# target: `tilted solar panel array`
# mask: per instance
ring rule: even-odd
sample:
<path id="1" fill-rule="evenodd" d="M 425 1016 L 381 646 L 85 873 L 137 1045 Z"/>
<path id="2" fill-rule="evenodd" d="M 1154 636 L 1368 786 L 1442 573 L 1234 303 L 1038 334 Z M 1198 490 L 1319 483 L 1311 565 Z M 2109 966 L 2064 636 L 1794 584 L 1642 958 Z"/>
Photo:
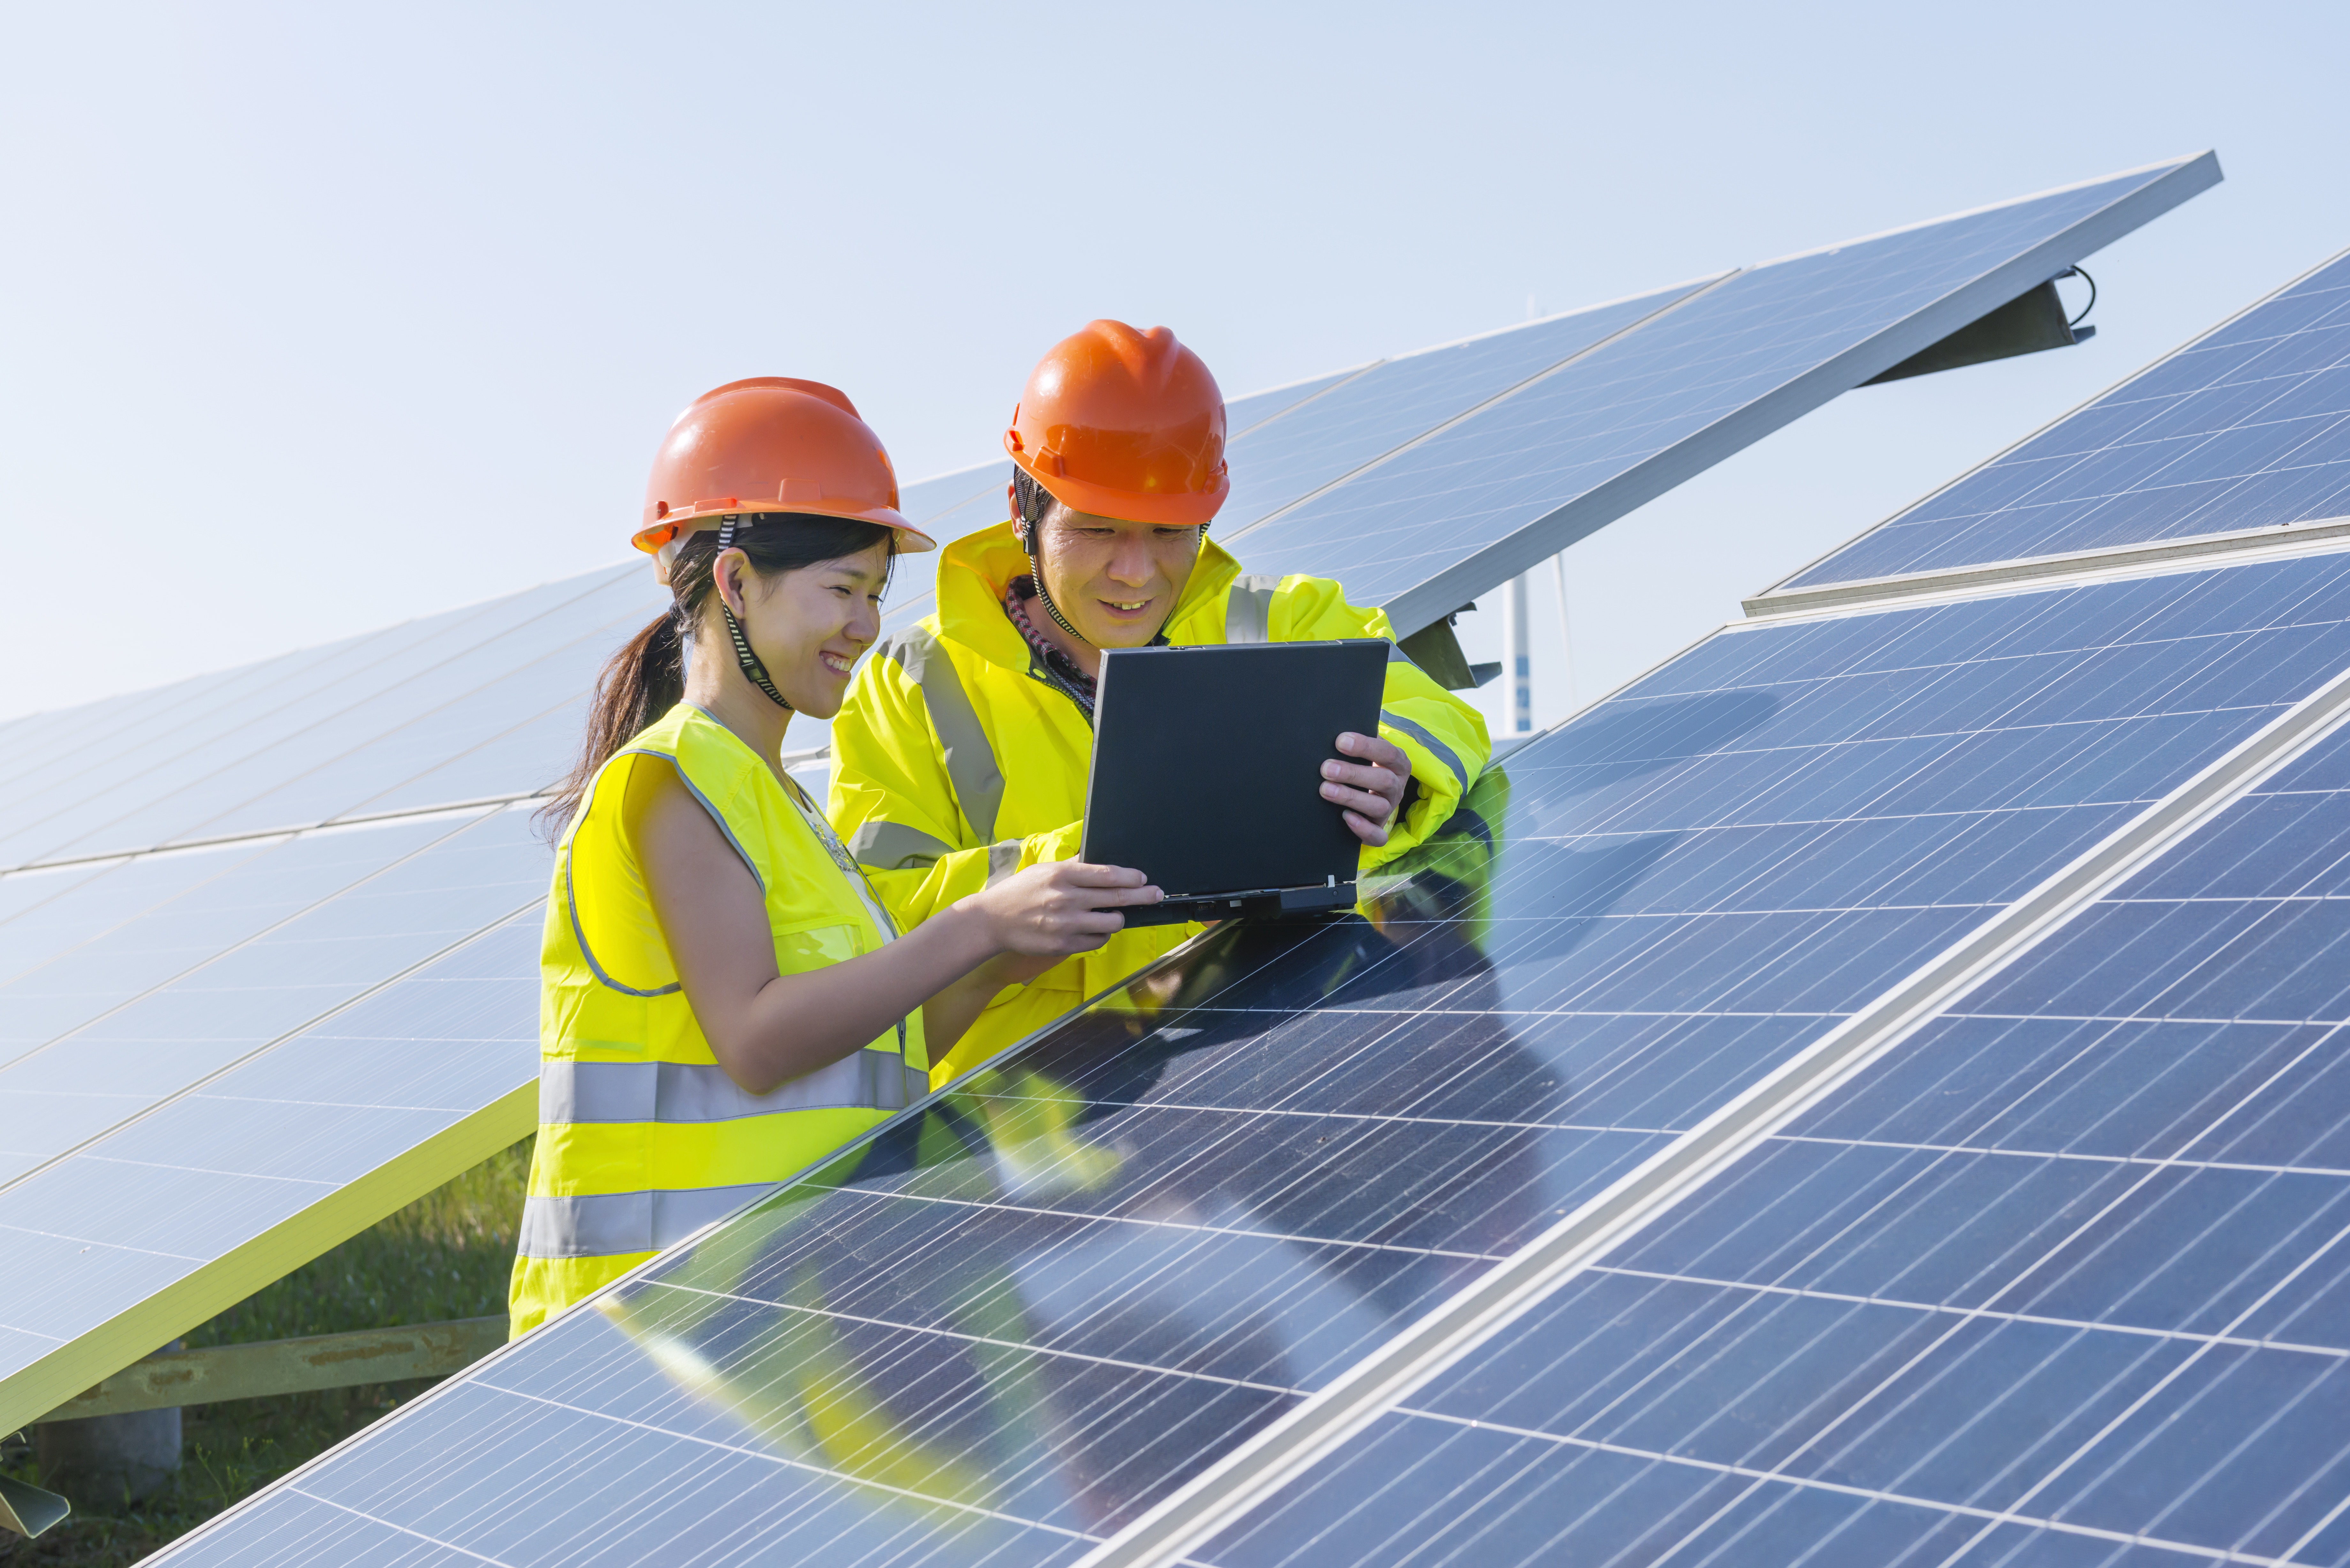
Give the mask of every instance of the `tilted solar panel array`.
<path id="1" fill-rule="evenodd" d="M 2349 739 L 2338 733 L 1836 1093 L 1751 1150 L 1705 1191 L 1571 1281 L 1191 1561 L 1230 1568 L 1316 1562 L 1977 1563 L 2350 1561 L 2350 1161 L 2349 945 L 2340 889 L 2350 846 Z M 2235 569 L 2266 578 L 2224 588 L 2279 606 L 2320 576 L 2331 600 L 2350 563 L 2349 559 Z"/>
<path id="2" fill-rule="evenodd" d="M 2296 760 L 2220 758 L 2247 771 L 2225 808 L 2039 939 L 1972 977 L 1856 1076 L 1745 1147 L 1698 1196 L 1550 1285 L 1538 1303 L 1409 1394 L 1185 1560 L 1226 1568 L 1314 1561 L 1913 1563 L 2350 1563 L 2350 1252 L 2345 936 L 2340 867 L 2350 855 L 2350 733 L 2337 729 Z M 2305 618 L 2350 571 L 2336 534 L 2314 529 L 2214 566 L 2113 556 L 2113 544 L 2170 538 L 2199 484 L 2203 534 L 2271 526 L 2282 480 L 2245 479 L 2224 462 L 2189 481 L 2149 456 L 2143 404 L 2179 387 L 2203 410 L 2324 407 L 2350 343 L 2327 327 L 2341 299 L 2339 259 L 2025 444 L 2102 475 L 2095 528 L 2051 536 L 2082 586 L 1959 602 L 1999 579 L 1945 581 L 1942 609 L 2060 605 L 2122 594 L 2174 605 L 2199 597 L 2292 624 L 2327 686 L 2297 717 L 2314 736 L 2342 722 L 2347 649 Z M 1979 517 L 1954 504 L 1939 530 L 1908 512 L 1790 585 L 1814 587 L 1871 550 L 1931 551 L 1943 567 L 1994 557 Z M 2291 484 L 2318 497 L 2350 476 L 2306 431 L 2272 450 L 2305 449 Z M 1902 585 L 1883 585 L 1827 627 L 1884 620 Z M 2144 673 L 2100 659 L 2083 674 L 2141 688 Z"/>
<path id="3" fill-rule="evenodd" d="M 9 1035 L 0 1082 L 12 1128 L 0 1182 L 0 1229 L 27 1264 L 0 1282 L 0 1425 L 29 1418 L 526 1128 L 530 1119 L 530 940 L 546 860 L 528 832 L 528 801 L 569 759 L 583 689 L 607 649 L 659 606 L 641 566 L 613 571 L 21 729 L 47 737 L 0 773 L 8 826 L 0 851 L 0 929 Z M 1229 534 L 1253 568 L 1254 541 L 1334 496 L 1367 493 L 1418 471 L 1403 460 L 1488 421 L 1717 295 L 1725 300 L 1635 374 L 1711 382 L 1743 366 L 1733 395 L 1686 397 L 1617 455 L 1648 483 L 1686 475 L 2217 179 L 2208 156 L 1841 248 L 1872 259 L 1845 282 L 1868 303 L 1823 327 L 1814 296 L 1776 288 L 1770 266 L 1235 401 L 1233 460 L 1262 525 Z M 1393 1222 L 1429 1241 L 1366 1244 L 1328 1202 L 1295 1235 L 1419 1261 L 1379 1282 L 1280 1393 L 1288 1398 L 1507 1251 L 1512 1236 L 1409 1219 L 1426 1186 L 1393 1199 Z M 972 1091 L 932 1120 L 967 1143 L 962 1155 L 911 1158 L 907 1180 L 983 1179 L 1054 1192 L 1066 1088 L 1037 1096 L 1014 1085 Z M 1670 1075 L 1783 1054 L 1806 1025 L 1743 1017 L 1728 970 L 1686 1019 L 1622 1023 L 1627 1060 Z M 1867 935 L 1868 948 L 1814 977 L 1819 1007 L 1838 1006 L 1852 976 L 1931 941 L 1950 913 L 1879 907 L 1872 894 L 1835 911 L 1755 910 L 1758 953 Z M 1673 1134 L 1669 1117 L 1624 1138 L 1575 1127 L 1529 1129 L 1544 1202 L 1568 1203 Z M 1003 472 L 998 464 L 908 487 L 908 513 L 947 537 L 997 519 Z M 1578 414 L 1565 406 L 1518 420 L 1487 467 L 1534 469 Z M 1189 1008 L 1222 987 L 1315 985 L 1276 977 L 1309 959 L 1238 953 L 1244 973 L 1175 976 Z M 1151 1438 L 1104 1519 L 1160 1492 L 1191 1464 Z M 1493 536 L 1539 544 L 1557 520 L 1556 497 L 1466 542 L 1490 566 Z M 1620 877 L 1665 847 L 1651 835 L 1559 863 Z M 890 619 L 919 613 L 929 585 L 917 556 L 892 587 Z M 1693 757 L 1752 716 L 1697 707 Z M 2082 775 L 2119 795 L 2071 801 L 2091 815 L 2134 801 L 2128 780 Z M 1587 524 L 1631 493 L 1600 483 L 1579 515 Z M 1377 567 L 1368 556 L 1309 563 L 1340 577 Z M 966 1135 L 979 1126 L 1015 1129 L 974 1156 Z M 1339 961 L 1398 972 L 1376 943 Z M 1445 504 L 1422 497 L 1429 531 L 1447 529 Z M 1684 959 L 1649 955 L 1648 973 L 1675 973 Z M 1939 234 L 1960 260 L 1927 266 Z M 1699 923 L 1717 912 L 1692 907 L 1659 919 Z M 1290 1008 L 1291 1023 L 1347 1013 Z"/>
<path id="4" fill-rule="evenodd" d="M 1330 571 L 1362 602 L 1382 606 L 1402 633 L 1415 630 L 1841 391 L 1866 380 L 2069 266 L 2064 258 L 2140 223 L 2142 206 L 2168 205 L 2219 178 L 2208 154 L 1751 267 L 1671 296 L 1648 296 L 1656 314 L 1550 369 L 1512 393 L 1385 456 L 1367 480 L 1311 495 L 1245 530 L 1241 544 L 1255 571 Z M 1329 400 L 1373 392 L 1377 372 Z"/>
<path id="5" fill-rule="evenodd" d="M 2192 540 L 2241 542 L 2247 533 L 2303 537 L 2312 525 L 2350 517 L 2350 254 L 2333 260 L 1782 584 L 1773 594 L 2124 546 Z"/>
<path id="6" fill-rule="evenodd" d="M 1335 1383 L 1405 1327 L 1514 1256 L 1822 1035 L 2350 669 L 2350 556 L 2334 556 L 1727 632 L 1515 755 L 1451 835 L 1357 920 L 1311 929 L 1233 928 L 581 1312 L 499 1356 L 181 1547 L 180 1561 L 284 1563 L 727 1561 L 764 1554 L 889 1563 L 1075 1562 Z M 1602 1458 L 1666 1472 L 1645 1490 L 1604 1475 L 1525 1490 L 1550 1473 L 1494 1446 L 1546 1443 L 1530 1408 L 1648 1368 L 1622 1330 L 1625 1293 L 1658 1293 L 1636 1250 L 1563 1290 L 1406 1410 L 1393 1413 L 1195 1561 L 1434 1561 L 1525 1545 L 1522 1560 L 1605 1560 L 1684 1519 L 1708 1522 L 1728 1461 L 1684 1462 L 1681 1427 L 1651 1433 L 1661 1458 L 1611 1432 Z M 1783 1441 L 1785 1409 L 1697 1362 L 1652 1419 Z M 1544 1326 L 1582 1303 L 1599 1341 L 1555 1378 L 1527 1365 L 1575 1340 Z M 1522 1523 L 1522 1534 L 1432 1538 L 1475 1504 Z M 1794 1504 L 1735 1561 L 1765 1562 L 1814 1511 Z M 1710 1228 L 1653 1230 L 1641 1247 L 1697 1236 L 1741 1244 L 1736 1215 Z M 1785 1341 L 1758 1330 L 1749 1347 L 1758 1380 L 1780 1373 Z M 1589 1540 L 1564 1540 L 1569 1495 L 1598 1520 Z M 1739 1188 L 1724 1181 L 1675 1217 L 1689 1225 Z M 1865 1532 L 1846 1561 L 1876 1562 L 1889 1535 Z M 1817 1188 L 1849 1201 L 1857 1175 Z"/>

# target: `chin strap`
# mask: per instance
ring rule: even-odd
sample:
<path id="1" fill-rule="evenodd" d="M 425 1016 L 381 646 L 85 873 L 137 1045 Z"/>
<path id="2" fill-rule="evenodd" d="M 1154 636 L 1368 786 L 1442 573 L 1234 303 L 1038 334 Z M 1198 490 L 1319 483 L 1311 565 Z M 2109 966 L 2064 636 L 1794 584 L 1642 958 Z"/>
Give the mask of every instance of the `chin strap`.
<path id="1" fill-rule="evenodd" d="M 1041 521 L 1045 507 L 1045 491 L 1033 483 L 1022 487 L 1023 513 L 1016 532 L 1031 564 L 1031 576 L 1035 585 L 1037 596 L 1053 622 L 1071 638 L 1083 645 L 1089 642 L 1064 616 L 1047 589 L 1041 562 L 1039 539 Z"/>
<path id="2" fill-rule="evenodd" d="M 1036 596 L 1055 625 L 1075 640 L 1090 646 L 1090 640 L 1066 619 L 1048 592 L 1042 566 L 1040 548 L 1041 524 L 1049 501 L 1049 492 L 1024 473 L 1015 480 L 1014 491 L 1020 501 L 1021 514 L 1015 524 L 1015 532 L 1031 564 L 1031 575 L 1036 587 Z M 1204 545 L 1208 524 L 1198 524 L 1200 542 Z M 1164 642 L 1163 633 L 1153 642 Z"/>
<path id="3" fill-rule="evenodd" d="M 792 706 L 775 687 L 763 663 L 751 648 L 743 628 L 720 594 L 721 610 L 733 645 L 739 667 L 745 678 L 778 706 L 788 711 L 793 711 Z M 721 553 L 731 547 L 737 524 L 730 516 L 723 522 L 719 531 L 718 548 Z"/>

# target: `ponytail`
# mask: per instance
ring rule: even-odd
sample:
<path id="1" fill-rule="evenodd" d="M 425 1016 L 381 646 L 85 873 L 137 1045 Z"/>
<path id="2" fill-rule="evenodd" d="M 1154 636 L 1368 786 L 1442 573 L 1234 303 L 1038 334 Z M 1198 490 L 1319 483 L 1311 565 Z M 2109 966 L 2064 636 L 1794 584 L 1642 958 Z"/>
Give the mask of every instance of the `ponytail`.
<path id="1" fill-rule="evenodd" d="M 558 836 L 579 807 L 597 774 L 612 755 L 682 700 L 685 678 L 683 629 L 698 626 L 716 591 L 712 573 L 720 551 L 715 532 L 701 531 L 689 535 L 671 560 L 670 580 L 675 601 L 670 612 L 653 620 L 613 654 L 599 675 L 590 702 L 583 744 L 573 766 L 536 817 L 549 837 Z M 753 570 L 764 577 L 852 556 L 887 541 L 895 555 L 895 534 L 887 527 L 856 519 L 791 514 L 746 515 L 731 546 L 743 551 Z"/>
<path id="2" fill-rule="evenodd" d="M 579 806 L 591 783 L 608 760 L 681 699 L 683 687 L 682 650 L 674 610 L 656 618 L 612 655 L 598 676 L 589 704 L 586 732 L 578 756 L 536 817 L 550 837 L 557 836 Z"/>

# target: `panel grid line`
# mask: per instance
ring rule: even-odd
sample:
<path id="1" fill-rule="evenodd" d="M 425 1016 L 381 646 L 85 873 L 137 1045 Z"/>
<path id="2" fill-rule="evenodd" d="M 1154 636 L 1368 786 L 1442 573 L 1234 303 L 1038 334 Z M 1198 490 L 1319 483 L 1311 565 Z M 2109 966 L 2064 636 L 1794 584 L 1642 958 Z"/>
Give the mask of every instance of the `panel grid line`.
<path id="1" fill-rule="evenodd" d="M 1776 595 L 1882 527 L 1913 513 L 1998 464 L 2046 434 L 2106 400 L 2159 368 L 2191 351 L 2350 256 L 2350 247 L 2330 256 L 2201 332 L 2189 337 L 2168 353 L 2137 369 L 1904 507 L 1882 523 L 1863 531 L 1787 574 L 1758 598 Z"/>
<path id="2" fill-rule="evenodd" d="M 1078 1568 L 1153 1568 L 1174 1562 L 1549 1295 L 1557 1286 L 1854 1075 L 2159 850 L 2212 815 L 2350 717 L 2350 671 L 2338 675 L 1885 995 L 1735 1099 L 1261 1433 L 1239 1446 L 1084 1559 Z"/>
<path id="3" fill-rule="evenodd" d="M 2324 1568 L 2322 1564 L 2301 1563 L 2291 1555 L 2269 1558 L 2147 1534 L 2114 1531 L 2005 1510 L 1994 1510 L 1758 1469 L 1594 1439 L 1575 1438 L 1409 1407 L 1399 1407 L 1396 1413 L 1458 1427 L 1680 1467 L 1805 1490 L 1838 1494 L 1984 1521 L 1987 1526 L 2012 1524 L 2132 1545 L 2145 1545 L 2214 1561 L 2254 1564 L 2261 1568 Z"/>

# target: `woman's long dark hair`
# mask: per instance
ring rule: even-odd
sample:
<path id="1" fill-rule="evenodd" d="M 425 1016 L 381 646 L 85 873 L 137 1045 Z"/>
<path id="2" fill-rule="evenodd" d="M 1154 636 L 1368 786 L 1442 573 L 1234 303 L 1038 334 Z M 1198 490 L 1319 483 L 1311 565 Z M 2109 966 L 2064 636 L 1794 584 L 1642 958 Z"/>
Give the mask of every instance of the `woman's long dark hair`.
<path id="1" fill-rule="evenodd" d="M 678 548 L 671 568 L 671 608 L 631 638 L 608 660 L 594 687 L 582 748 L 572 769 L 556 787 L 537 818 L 550 836 L 560 833 L 578 807 L 595 776 L 608 760 L 683 698 L 685 634 L 699 626 L 715 590 L 713 566 L 721 553 L 713 529 L 690 534 Z M 754 572 L 764 578 L 838 560 L 886 544 L 895 557 L 895 532 L 882 525 L 859 520 L 804 514 L 763 514 L 745 517 L 733 535 L 733 546 L 743 551 Z"/>

